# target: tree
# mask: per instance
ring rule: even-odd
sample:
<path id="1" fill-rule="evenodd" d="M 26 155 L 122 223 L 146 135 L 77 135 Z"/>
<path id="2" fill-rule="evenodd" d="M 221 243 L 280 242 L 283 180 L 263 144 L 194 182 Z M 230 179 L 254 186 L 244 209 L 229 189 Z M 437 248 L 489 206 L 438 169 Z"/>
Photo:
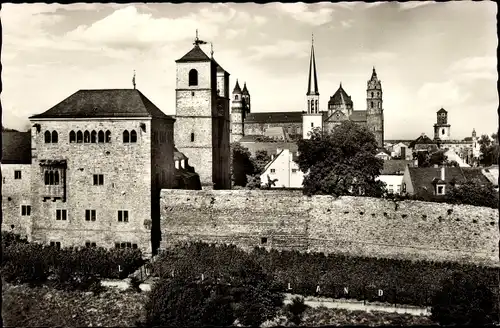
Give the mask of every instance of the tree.
<path id="1" fill-rule="evenodd" d="M 498 136 L 495 132 L 492 136 L 493 140 L 492 141 L 488 135 L 482 135 L 478 142 L 480 145 L 480 153 L 481 151 L 480 160 L 480 164 L 485 166 L 489 166 L 493 164 L 498 164 L 499 149 L 498 140 Z"/>
<path id="2" fill-rule="evenodd" d="M 251 159 L 251 154 L 248 149 L 243 147 L 240 143 L 236 142 L 231 144 L 232 175 L 233 185 L 236 186 L 246 186 L 248 182 L 247 175 L 253 175 L 255 170 L 254 165 Z"/>
<path id="3" fill-rule="evenodd" d="M 306 173 L 303 183 L 303 190 L 306 195 L 319 194 L 327 194 L 336 196 L 349 195 L 381 196 L 383 192 L 383 183 L 375 180 L 383 168 L 383 160 L 376 158 L 377 150 L 377 143 L 374 135 L 365 128 L 349 121 L 345 121 L 333 129 L 331 133 L 314 130 L 311 134 L 311 139 L 298 140 L 298 150 L 299 154 L 297 162 L 301 171 Z"/>
<path id="4" fill-rule="evenodd" d="M 481 181 L 475 179 L 471 179 L 457 187 L 453 187 L 446 196 L 447 202 L 457 204 L 467 204 L 477 206 L 482 206 L 494 208 L 498 208 L 498 201 L 499 203 L 498 193 L 494 189 L 491 183 L 486 184 L 482 184 Z"/>
<path id="5" fill-rule="evenodd" d="M 436 322 L 442 325 L 456 324 L 465 325 L 471 325 L 469 324 L 480 325 L 489 324 L 494 322 L 496 317 L 494 310 L 494 295 L 488 287 L 475 281 L 470 280 L 465 274 L 455 274 L 453 278 L 444 282 L 441 289 L 434 297 L 432 303 L 431 319 Z"/>
<path id="6" fill-rule="evenodd" d="M 271 159 L 271 157 L 266 150 L 257 150 L 255 154 L 254 164 L 255 168 L 255 173 L 260 174 L 264 172 L 265 167 L 269 162 Z"/>
<path id="7" fill-rule="evenodd" d="M 285 309 L 288 319 L 293 323 L 298 326 L 302 322 L 304 311 L 308 309 L 310 307 L 309 306 L 305 304 L 304 299 L 303 297 L 294 297 L 291 303 L 286 305 Z"/>

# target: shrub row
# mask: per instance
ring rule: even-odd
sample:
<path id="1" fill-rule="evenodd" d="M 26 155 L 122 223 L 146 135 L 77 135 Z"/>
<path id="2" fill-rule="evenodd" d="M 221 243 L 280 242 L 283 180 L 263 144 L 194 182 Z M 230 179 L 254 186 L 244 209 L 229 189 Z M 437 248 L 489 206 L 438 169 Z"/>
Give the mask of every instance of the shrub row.
<path id="1" fill-rule="evenodd" d="M 140 267 L 144 262 L 140 251 L 136 249 L 113 249 L 109 250 L 101 248 L 75 248 L 59 249 L 55 247 L 26 242 L 6 233 L 2 233 L 2 245 L 3 251 L 1 269 L 2 276 L 7 282 L 18 283 L 42 283 L 48 280 L 54 281 L 62 286 L 68 287 L 75 286 L 87 286 L 100 279 L 107 278 L 116 278 L 123 279 Z"/>
<path id="2" fill-rule="evenodd" d="M 412 261 L 336 255 L 325 255 L 321 253 L 301 253 L 297 251 L 282 251 L 257 248 L 248 254 L 234 246 L 218 246 L 201 243 L 188 244 L 163 252 L 152 265 L 152 274 L 159 276 L 179 276 L 184 277 L 193 276 L 208 278 L 222 278 L 231 277 L 235 271 L 245 267 L 244 262 L 262 267 L 266 273 L 273 276 L 273 285 L 280 290 L 307 296 L 317 295 L 336 298 L 346 298 L 371 301 L 377 300 L 386 302 L 424 306 L 430 305 L 432 297 L 445 279 L 451 279 L 454 273 L 460 272 L 465 274 L 473 281 L 479 281 L 488 286 L 497 286 L 497 269 L 447 262 Z M 383 290 L 382 296 L 379 295 L 379 289 Z M 348 295 L 343 289 L 348 287 Z"/>

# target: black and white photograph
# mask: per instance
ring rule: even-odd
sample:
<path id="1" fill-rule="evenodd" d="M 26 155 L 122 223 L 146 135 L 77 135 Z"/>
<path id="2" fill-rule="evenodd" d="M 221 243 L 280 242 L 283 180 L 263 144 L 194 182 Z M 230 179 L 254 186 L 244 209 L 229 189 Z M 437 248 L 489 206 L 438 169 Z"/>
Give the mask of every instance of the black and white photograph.
<path id="1" fill-rule="evenodd" d="M 197 3 L 2 3 L 0 8 L 1 38 L 1 239 L 2 325 L 8 327 L 259 327 L 500 325 L 499 122 L 497 4 L 493 1 Z"/>

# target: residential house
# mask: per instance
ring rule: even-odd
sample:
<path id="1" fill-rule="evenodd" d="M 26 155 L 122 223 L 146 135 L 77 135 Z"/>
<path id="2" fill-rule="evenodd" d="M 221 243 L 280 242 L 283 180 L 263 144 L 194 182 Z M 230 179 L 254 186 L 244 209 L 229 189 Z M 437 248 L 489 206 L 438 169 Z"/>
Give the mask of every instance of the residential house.
<path id="1" fill-rule="evenodd" d="M 289 149 L 278 149 L 276 155 L 273 155 L 271 161 L 266 166 L 260 177 L 263 186 L 270 184 L 272 188 L 302 188 L 302 185 L 304 177 L 304 173 L 300 170 L 298 165 L 296 162 L 297 156 L 297 152 L 293 152 Z"/>
<path id="2" fill-rule="evenodd" d="M 387 150 L 383 149 L 379 149 L 378 153 L 375 156 L 375 157 L 383 160 L 386 161 L 391 159 L 390 153 Z"/>
<path id="3" fill-rule="evenodd" d="M 414 161 L 410 160 L 388 160 L 384 162 L 384 166 L 379 177 L 376 179 L 385 183 L 387 192 L 393 194 L 400 194 L 403 181 L 403 177 L 405 170 L 407 166 L 414 166 Z"/>
<path id="4" fill-rule="evenodd" d="M 412 160 L 413 158 L 412 152 L 408 145 L 402 142 L 398 142 L 400 143 L 395 144 L 392 146 L 391 157 L 396 158 L 398 158 L 402 160 Z"/>

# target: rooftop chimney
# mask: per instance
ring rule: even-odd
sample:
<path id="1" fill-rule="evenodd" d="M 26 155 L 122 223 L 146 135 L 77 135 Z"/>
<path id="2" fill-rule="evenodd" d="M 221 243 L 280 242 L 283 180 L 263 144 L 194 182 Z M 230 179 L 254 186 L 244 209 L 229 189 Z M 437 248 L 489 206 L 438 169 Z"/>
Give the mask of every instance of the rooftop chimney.
<path id="1" fill-rule="evenodd" d="M 445 168 L 443 165 L 441 168 L 441 180 L 445 181 Z"/>

